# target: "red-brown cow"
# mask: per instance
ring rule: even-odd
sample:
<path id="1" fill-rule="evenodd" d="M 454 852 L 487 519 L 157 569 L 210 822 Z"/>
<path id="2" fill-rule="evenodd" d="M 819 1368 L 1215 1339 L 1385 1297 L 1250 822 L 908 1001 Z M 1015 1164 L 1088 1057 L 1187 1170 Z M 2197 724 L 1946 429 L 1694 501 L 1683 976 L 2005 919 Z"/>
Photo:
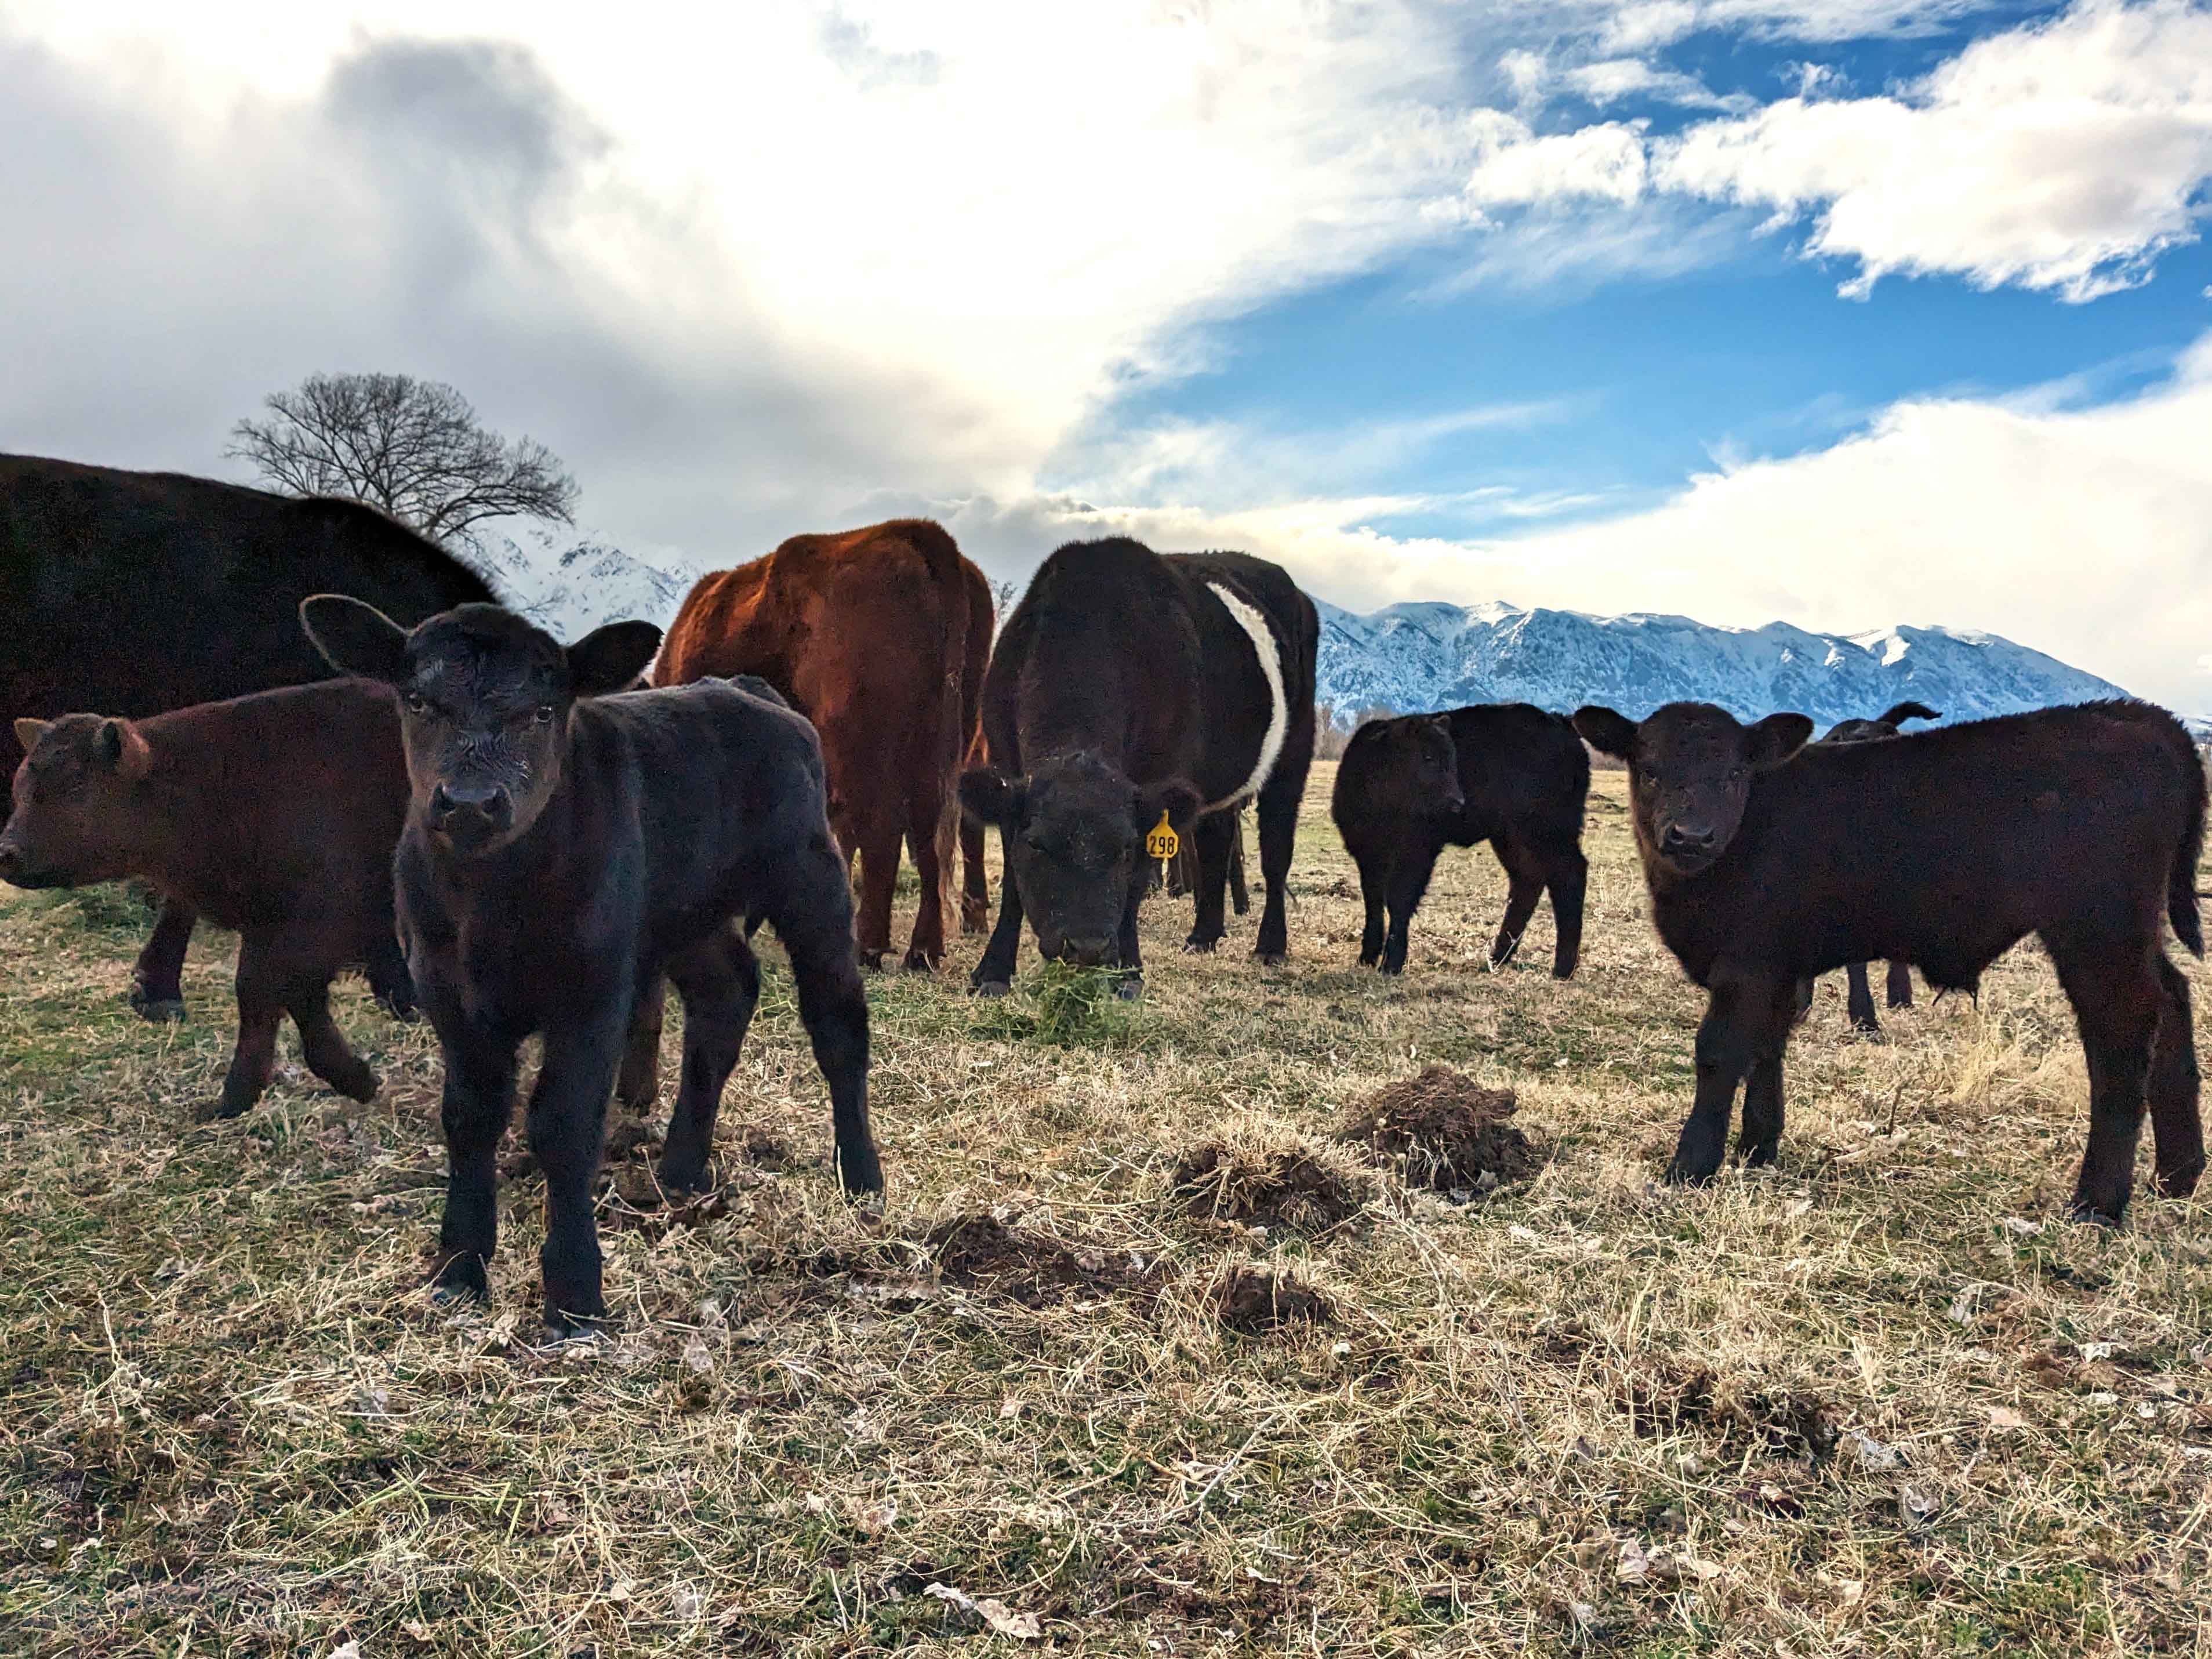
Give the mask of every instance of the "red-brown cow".
<path id="1" fill-rule="evenodd" d="M 346 1044 L 328 1012 L 328 984 L 343 967 L 360 967 L 393 1013 L 411 1012 L 411 988 L 395 931 L 392 862 L 406 811 L 408 787 L 395 698 L 383 687 L 344 678 L 204 704 L 137 721 L 82 714 L 15 722 L 15 734 L 27 752 L 14 777 L 12 812 L 0 837 L 0 878 L 21 887 L 66 887 L 134 877 L 240 936 L 236 980 L 240 1031 L 222 1096 L 201 1116 L 233 1117 L 252 1108 L 270 1081 L 278 1024 L 288 1013 L 296 1024 L 307 1066 L 340 1092 L 365 1102 L 376 1094 L 377 1079 Z"/>
<path id="2" fill-rule="evenodd" d="M 890 946 L 892 898 L 902 841 L 912 852 L 922 889 L 905 965 L 927 971 L 944 956 L 945 873 L 939 854 L 951 842 L 949 805 L 979 695 L 967 683 L 975 598 L 957 547 L 941 526 L 926 520 L 896 520 L 840 534 L 794 536 L 763 558 L 701 579 L 672 623 L 652 678 L 655 687 L 678 686 L 706 678 L 753 674 L 774 687 L 817 729 L 828 771 L 830 823 L 842 853 L 861 862 L 857 936 L 862 965 L 878 968 Z"/>

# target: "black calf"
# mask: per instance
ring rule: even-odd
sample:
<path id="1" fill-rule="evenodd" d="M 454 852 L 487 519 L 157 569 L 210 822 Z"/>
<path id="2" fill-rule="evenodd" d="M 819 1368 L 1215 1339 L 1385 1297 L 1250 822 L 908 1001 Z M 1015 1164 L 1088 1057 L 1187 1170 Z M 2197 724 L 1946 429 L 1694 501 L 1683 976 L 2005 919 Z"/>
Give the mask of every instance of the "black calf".
<path id="1" fill-rule="evenodd" d="M 358 601 L 321 595 L 301 607 L 310 634 L 334 665 L 398 688 L 412 800 L 396 861 L 398 921 L 420 998 L 439 1035 L 447 1069 L 443 1115 L 451 1176 L 435 1283 L 441 1295 L 489 1295 L 486 1266 L 495 1247 L 495 1150 L 513 1105 L 519 1044 L 542 1032 L 544 1057 L 527 1111 L 528 1139 L 546 1178 L 549 1229 L 542 1259 L 546 1320 L 562 1334 L 605 1314 L 592 1199 L 608 1104 L 640 993 L 665 971 L 686 1002 L 683 1079 L 659 1169 L 663 1187 L 680 1192 L 705 1185 L 716 1112 L 758 997 L 758 970 L 738 921 L 768 921 L 789 952 L 802 1017 L 831 1093 L 838 1168 L 848 1194 L 878 1191 L 883 1184 L 866 1117 L 867 1014 L 854 953 L 850 887 L 829 834 L 821 750 L 806 721 L 723 680 L 618 696 L 652 657 L 659 630 L 642 622 L 611 624 L 568 648 L 501 608 L 471 604 L 430 618 L 410 634 Z"/>

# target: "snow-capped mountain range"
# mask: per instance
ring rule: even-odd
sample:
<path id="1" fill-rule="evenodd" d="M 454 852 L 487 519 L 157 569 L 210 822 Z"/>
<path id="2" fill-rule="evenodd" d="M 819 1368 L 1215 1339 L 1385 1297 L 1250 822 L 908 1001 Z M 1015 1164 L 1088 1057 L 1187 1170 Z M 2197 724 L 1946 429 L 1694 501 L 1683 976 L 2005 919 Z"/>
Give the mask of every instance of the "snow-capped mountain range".
<path id="1" fill-rule="evenodd" d="M 1463 607 L 1444 603 L 1404 603 L 1362 616 L 1322 602 L 1317 696 L 1343 725 L 1370 708 L 1408 713 L 1486 702 L 1524 701 L 1565 713 L 1587 702 L 1607 703 L 1635 718 L 1678 698 L 1713 702 L 1745 718 L 1796 709 L 1820 723 L 1872 715 L 1911 697 L 1955 720 L 2126 693 L 2110 683 L 1996 635 L 1939 627 L 1897 627 L 1849 635 L 1814 633 L 1778 622 L 1756 629 L 1717 627 L 1676 616 L 1637 614 L 1612 617 L 1494 603 Z M 670 550 L 635 556 L 593 533 L 531 528 L 484 540 L 473 561 L 502 595 L 557 637 L 570 641 L 603 623 L 633 617 L 667 625 L 705 565 Z"/>
<path id="2" fill-rule="evenodd" d="M 2127 694 L 2112 684 L 1994 635 L 1937 627 L 1895 627 L 1853 635 L 1818 634 L 1777 622 L 1758 629 L 1720 628 L 1677 616 L 1637 614 L 1612 617 L 1494 603 L 1466 607 L 1441 603 L 1405 603 L 1362 616 L 1322 603 L 1317 701 L 1331 706 L 1341 723 L 1370 707 L 1410 712 L 1492 702 L 1525 702 L 1564 713 L 1595 702 L 1638 719 L 1670 700 L 1710 701 L 1747 719 L 1778 710 L 1802 711 L 1823 726 L 1842 719 L 1874 716 L 1902 700 L 1918 700 L 1954 720 Z"/>

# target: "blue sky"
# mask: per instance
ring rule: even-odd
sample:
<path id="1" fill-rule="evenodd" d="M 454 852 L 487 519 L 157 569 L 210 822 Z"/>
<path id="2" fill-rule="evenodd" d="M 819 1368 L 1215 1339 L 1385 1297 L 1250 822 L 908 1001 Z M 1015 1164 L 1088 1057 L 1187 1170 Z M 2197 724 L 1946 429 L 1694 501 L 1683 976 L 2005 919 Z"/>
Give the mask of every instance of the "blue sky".
<path id="1" fill-rule="evenodd" d="M 1036 5 L 896 0 L 702 9 L 640 3 L 622 27 L 514 0 L 371 0 L 340 6 L 18 0 L 0 24 L 0 209 L 33 231 L 36 256 L 0 266 L 21 360 L 0 383 L 0 447 L 222 473 L 227 428 L 268 392 L 319 369 L 398 368 L 457 384 L 496 425 L 546 441 L 575 468 L 594 533 L 667 563 L 725 566 L 793 534 L 902 510 L 939 515 L 994 574 L 1018 579 L 1062 539 L 1122 531 L 1165 548 L 1238 545 L 1281 559 L 1319 596 L 1358 609 L 1413 598 L 1684 612 L 1715 623 L 1855 629 L 1931 622 L 2004 634 L 2192 711 L 2212 708 L 2212 263 L 2200 238 L 2212 174 L 2212 9 L 2181 0 L 1987 7 L 1963 0 L 1612 0 Z"/>

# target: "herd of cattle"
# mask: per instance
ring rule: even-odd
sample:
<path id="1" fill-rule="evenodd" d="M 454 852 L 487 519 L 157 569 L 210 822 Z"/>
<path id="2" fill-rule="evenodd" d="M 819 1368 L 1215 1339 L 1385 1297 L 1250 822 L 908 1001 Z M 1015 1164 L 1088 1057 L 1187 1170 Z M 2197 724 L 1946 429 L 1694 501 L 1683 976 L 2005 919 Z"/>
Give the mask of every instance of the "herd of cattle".
<path id="1" fill-rule="evenodd" d="M 330 1018 L 331 979 L 356 968 L 395 1015 L 427 1012 L 441 1045 L 450 1179 L 434 1281 L 441 1294 L 483 1296 L 495 1243 L 496 1161 L 526 1036 L 544 1039 L 526 1129 L 548 1186 L 544 1305 L 556 1331 L 605 1316 L 592 1194 L 610 1098 L 641 1110 L 655 1097 L 664 981 L 685 1004 L 680 1079 L 659 1176 L 672 1192 L 707 1183 L 717 1108 L 760 994 L 750 935 L 765 921 L 788 953 L 803 1022 L 831 1096 L 837 1170 L 848 1194 L 882 1188 L 867 1113 L 868 1018 L 860 969 L 882 963 L 902 845 L 921 877 L 907 967 L 935 968 L 952 913 L 975 933 L 989 921 L 981 834 L 997 826 L 1006 878 L 972 989 L 1006 993 L 1025 923 L 1044 957 L 1117 969 L 1123 995 L 1142 988 L 1138 914 L 1164 854 L 1196 906 L 1187 951 L 1218 946 L 1231 883 L 1243 909 L 1241 809 L 1255 808 L 1263 897 L 1255 955 L 1285 958 L 1287 876 L 1315 738 L 1316 607 L 1278 566 L 1240 554 L 1161 555 L 1122 538 L 1067 544 L 1048 557 L 1001 627 L 983 576 L 936 524 L 899 520 L 838 536 L 805 536 L 696 586 L 669 629 L 620 621 L 563 647 L 434 544 L 359 503 L 282 497 L 209 480 L 0 456 L 0 699 L 17 718 L 0 878 L 31 888 L 139 878 L 161 896 L 160 917 L 133 969 L 133 1002 L 150 1018 L 181 1016 L 180 963 L 198 915 L 239 932 L 237 1047 L 212 1116 L 246 1111 L 269 1084 L 279 1024 L 289 1014 L 312 1071 L 358 1100 L 378 1086 Z M 1701 1182 L 1718 1170 L 1741 1085 L 1741 1157 L 1771 1163 L 1783 1127 L 1783 1052 L 1819 973 L 1848 968 L 1853 1023 L 1875 1024 L 1865 964 L 1887 962 L 1891 1005 L 1910 1000 L 1909 965 L 1940 990 L 1962 989 L 2027 934 L 2040 938 L 2075 1012 L 2091 1079 L 2090 1129 L 2073 1208 L 2089 1220 L 2123 1217 L 2147 1109 L 2161 1191 L 2187 1195 L 2204 1167 L 2188 982 L 2164 952 L 2162 927 L 2203 955 L 2195 878 L 2206 821 L 2206 775 L 2181 724 L 2148 704 L 2111 701 L 1899 734 L 1918 703 L 1813 736 L 1800 714 L 1743 724 L 1711 705 L 1672 703 L 1644 719 L 1492 705 L 1368 722 L 1352 738 L 1331 802 L 1366 902 L 1359 961 L 1395 974 L 1440 850 L 1489 842 L 1510 885 L 1490 962 L 1503 964 L 1548 892 L 1561 979 L 1579 958 L 1590 748 L 1626 763 L 1633 827 L 1660 936 L 1710 1000 L 1695 1044 L 1696 1097 L 1668 1174 Z"/>

